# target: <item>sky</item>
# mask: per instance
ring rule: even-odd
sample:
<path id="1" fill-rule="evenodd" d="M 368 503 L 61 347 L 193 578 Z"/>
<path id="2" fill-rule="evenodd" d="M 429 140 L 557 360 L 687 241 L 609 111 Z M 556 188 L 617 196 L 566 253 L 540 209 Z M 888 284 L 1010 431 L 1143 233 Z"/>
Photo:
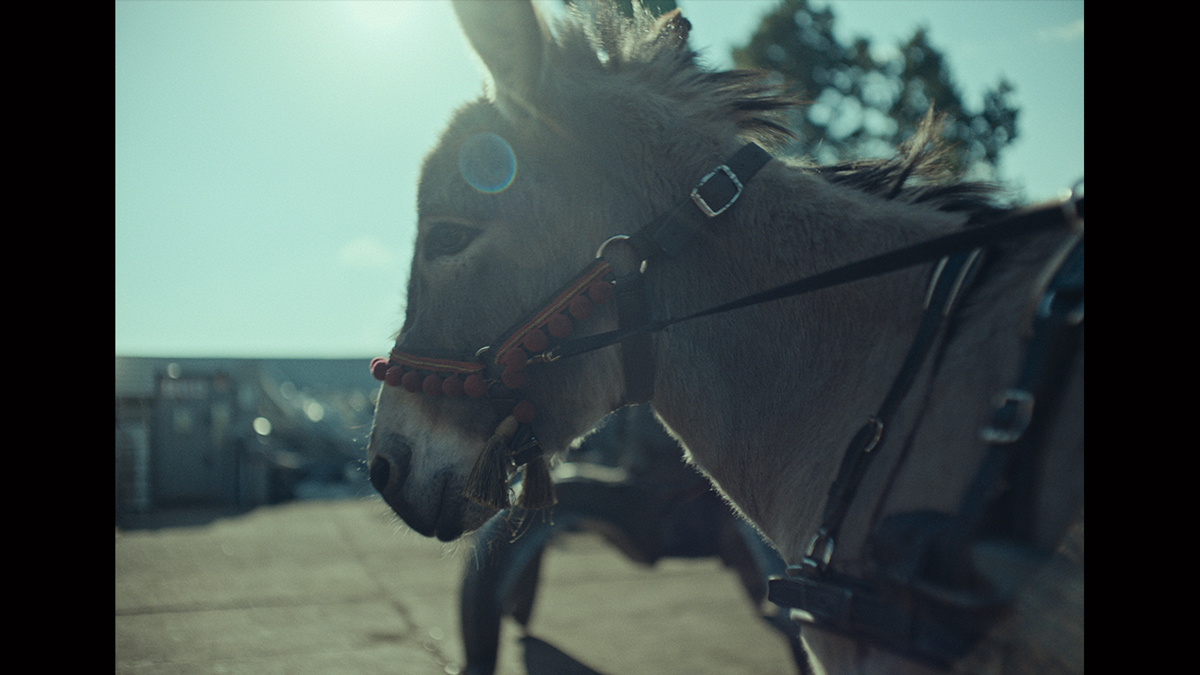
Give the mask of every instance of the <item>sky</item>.
<path id="1" fill-rule="evenodd" d="M 403 296 L 415 230 L 415 196 L 419 167 L 453 110 L 481 93 L 483 76 L 445 3 L 433 0 L 257 1 L 115 0 L 115 353 L 120 356 L 292 358 L 368 358 L 386 353 L 402 320 Z M 931 42 L 946 54 L 967 106 L 978 107 L 983 92 L 1005 77 L 1016 86 L 1020 137 L 1004 153 L 999 175 L 1032 202 L 1048 200 L 1083 177 L 1083 0 L 817 0 L 835 11 L 835 31 L 844 42 L 863 34 L 879 49 L 889 49 L 923 25 Z M 693 27 L 690 41 L 711 67 L 731 67 L 730 48 L 745 43 L 776 0 L 676 0 Z"/>

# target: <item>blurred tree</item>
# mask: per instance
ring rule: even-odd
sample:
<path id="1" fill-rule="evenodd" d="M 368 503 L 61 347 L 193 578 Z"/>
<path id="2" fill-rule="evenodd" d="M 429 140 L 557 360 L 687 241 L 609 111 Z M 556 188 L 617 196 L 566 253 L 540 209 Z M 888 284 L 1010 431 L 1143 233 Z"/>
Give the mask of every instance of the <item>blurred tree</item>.
<path id="1" fill-rule="evenodd" d="M 884 156 L 911 134 L 932 105 L 936 113 L 946 115 L 944 133 L 951 148 L 947 159 L 954 174 L 971 173 L 980 178 L 994 178 L 1001 152 L 1017 137 L 1017 109 L 1008 99 L 1015 88 L 1004 78 L 984 95 L 981 110 L 968 109 L 954 83 L 949 65 L 943 54 L 930 43 L 926 30 L 920 27 L 895 55 L 877 60 L 867 39 L 859 36 L 849 45 L 840 44 L 833 31 L 835 18 L 831 8 L 814 9 L 807 0 L 782 0 L 776 10 L 764 18 L 747 45 L 733 50 L 733 60 L 738 68 L 765 69 L 777 74 L 781 85 L 808 103 L 793 116 L 792 123 L 800 138 L 793 150 L 824 163 Z"/>

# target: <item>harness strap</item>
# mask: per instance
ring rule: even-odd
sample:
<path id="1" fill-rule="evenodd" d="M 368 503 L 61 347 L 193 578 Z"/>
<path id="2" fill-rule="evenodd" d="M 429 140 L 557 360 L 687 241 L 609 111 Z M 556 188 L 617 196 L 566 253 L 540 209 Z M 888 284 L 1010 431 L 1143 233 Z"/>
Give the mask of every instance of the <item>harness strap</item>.
<path id="1" fill-rule="evenodd" d="M 676 257 L 699 230 L 733 205 L 741 195 L 746 185 L 773 156 L 754 143 L 747 143 L 723 164 L 716 167 L 701 179 L 686 198 L 677 203 L 672 209 L 631 235 L 616 237 L 603 244 L 597 256 L 602 256 L 608 243 L 619 239 L 631 247 L 644 268 L 647 262 L 662 255 Z M 635 331 L 606 344 L 620 343 L 625 385 L 625 404 L 647 403 L 653 396 L 655 366 L 651 331 Z M 618 316 L 618 331 L 643 327 L 651 323 L 642 274 L 638 271 L 615 281 Z M 554 350 L 554 359 L 565 355 L 559 350 Z"/>
<path id="2" fill-rule="evenodd" d="M 982 249 L 942 259 L 936 268 L 927 298 L 923 318 L 900 370 L 878 411 L 858 432 L 845 453 L 837 477 L 830 487 L 821 526 L 810 542 L 806 556 L 802 561 L 803 573 L 822 572 L 828 565 L 843 521 L 872 460 L 878 453 L 871 452 L 881 443 L 893 416 L 910 389 L 961 289 L 980 258 Z"/>
<path id="3" fill-rule="evenodd" d="M 1084 293 L 1084 240 L 1079 238 L 1068 244 L 1068 254 L 1042 294 L 1033 322 L 1033 329 L 1022 370 L 1013 386 L 998 397 L 989 426 L 980 432 L 981 438 L 990 444 L 989 451 L 949 528 L 944 551 L 943 569 L 962 573 L 973 569 L 968 560 L 970 544 L 986 536 L 1030 544 L 1034 539 L 1036 490 L 1042 436 L 1060 401 L 1075 354 L 1082 345 Z M 970 580 L 959 576 L 950 583 L 966 584 Z"/>
<path id="4" fill-rule="evenodd" d="M 628 339 L 639 331 L 657 332 L 677 323 L 800 295 L 934 261 L 996 242 L 1042 232 L 1072 224 L 1071 218 L 1058 205 L 1021 210 L 993 223 L 960 231 L 809 276 L 681 317 L 669 318 L 566 341 L 553 350 L 554 358 L 563 358 L 593 351 Z M 1077 214 L 1082 215 L 1084 202 L 1082 197 L 1075 201 Z"/>
<path id="5" fill-rule="evenodd" d="M 629 242 L 644 261 L 662 254 L 675 258 L 682 250 L 686 243 L 712 219 L 720 215 L 736 202 L 743 192 L 745 185 L 773 156 L 756 144 L 748 142 L 723 164 L 715 168 L 703 177 L 687 197 L 670 210 L 629 237 Z"/>
<path id="6" fill-rule="evenodd" d="M 625 384 L 624 403 L 628 405 L 646 403 L 652 398 L 656 371 L 651 333 L 640 332 L 621 342 L 620 347 Z M 648 304 L 644 290 L 644 278 L 638 273 L 627 278 L 617 280 L 615 294 L 619 326 L 637 326 L 646 324 L 650 320 Z"/>
<path id="7" fill-rule="evenodd" d="M 955 515 L 922 511 L 896 514 L 880 524 L 872 538 L 879 575 L 866 579 L 852 577 L 830 569 L 819 531 L 804 565 L 788 569 L 789 578 L 770 579 L 768 600 L 793 610 L 793 618 L 913 657 L 946 666 L 965 655 L 989 629 L 1024 581 L 1050 553 L 1033 546 L 1035 491 L 1043 433 L 1063 393 L 1067 372 L 1082 345 L 1084 253 L 1082 234 L 1072 239 L 1040 298 L 1023 367 L 1013 388 L 1004 392 L 993 411 L 992 422 L 980 435 L 991 446 Z M 984 539 L 998 538 L 1021 554 L 1019 569 L 1002 569 L 989 575 L 972 564 L 970 555 Z M 809 562 L 812 555 L 823 556 L 824 565 Z M 1074 215 L 1082 218 L 1082 198 Z"/>

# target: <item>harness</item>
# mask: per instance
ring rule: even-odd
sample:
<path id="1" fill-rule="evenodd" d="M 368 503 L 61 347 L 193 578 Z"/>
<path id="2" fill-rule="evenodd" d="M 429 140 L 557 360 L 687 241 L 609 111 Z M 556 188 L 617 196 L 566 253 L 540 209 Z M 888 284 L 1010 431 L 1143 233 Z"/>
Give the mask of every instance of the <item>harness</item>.
<path id="1" fill-rule="evenodd" d="M 989 447 L 955 514 L 919 510 L 886 517 L 875 529 L 870 541 L 874 574 L 864 579 L 839 573 L 830 564 L 839 529 L 887 425 L 933 341 L 933 335 L 950 308 L 963 274 L 970 268 L 975 254 L 953 256 L 939 271 L 959 270 L 952 281 L 943 275 L 933 281 L 924 320 L 902 369 L 878 414 L 867 422 L 851 442 L 829 493 L 820 527 L 811 539 L 801 564 L 787 568 L 787 577 L 770 579 L 768 599 L 780 606 L 793 609 L 792 618 L 945 667 L 967 654 L 1011 603 L 1022 584 L 1047 561 L 1054 552 L 1037 547 L 1034 537 L 1036 484 L 1043 437 L 1065 392 L 1068 370 L 1083 341 L 1084 240 L 1081 233 L 1071 239 L 1057 257 L 1052 274 L 1039 299 L 1024 362 L 1015 384 L 997 396 L 989 423 L 979 434 Z M 1080 197 L 1068 219 L 1078 218 L 1082 232 L 1083 202 Z M 988 556 L 1004 558 L 1006 566 L 980 564 Z"/>
<path id="2" fill-rule="evenodd" d="M 676 257 L 695 233 L 733 206 L 754 176 L 772 157 L 751 142 L 699 181 L 686 199 L 633 234 L 615 236 L 602 243 L 593 262 L 529 314 L 473 355 L 395 349 L 370 363 L 373 376 L 391 385 L 426 394 L 489 399 L 501 420 L 468 480 L 467 497 L 497 510 L 511 507 L 507 484 L 512 472 L 523 465 L 525 473 L 519 507 L 540 508 L 555 502 L 545 456 L 532 430 L 538 411 L 521 393 L 527 367 L 620 344 L 628 404 L 649 401 L 653 391 L 652 334 L 676 323 L 798 295 L 926 263 L 938 262 L 926 297 L 923 319 L 904 363 L 883 403 L 852 440 L 829 493 L 821 524 L 801 564 L 788 569 L 788 577 L 770 580 L 769 599 L 807 623 L 944 665 L 964 655 L 1011 599 L 1017 585 L 1012 578 L 987 578 L 970 561 L 981 543 L 1002 539 L 1034 567 L 1050 554 L 1033 547 L 1033 491 L 1041 436 L 1065 384 L 1065 370 L 1083 341 L 1083 195 L 1078 191 L 1059 205 L 1017 211 L 1002 219 L 829 270 L 688 315 L 652 320 L 648 313 L 642 275 L 649 261 L 662 256 Z M 956 515 L 914 512 L 890 516 L 880 524 L 871 542 L 880 573 L 867 580 L 838 573 L 830 564 L 841 524 L 887 428 L 988 244 L 1062 227 L 1076 232 L 1056 260 L 1039 302 L 1025 362 L 1018 381 L 998 398 L 990 425 L 980 433 L 990 448 Z M 616 300 L 618 329 L 570 339 L 575 322 L 588 320 L 596 305 Z M 620 270 L 604 256 L 615 243 L 630 247 L 642 264 L 635 270 Z"/>

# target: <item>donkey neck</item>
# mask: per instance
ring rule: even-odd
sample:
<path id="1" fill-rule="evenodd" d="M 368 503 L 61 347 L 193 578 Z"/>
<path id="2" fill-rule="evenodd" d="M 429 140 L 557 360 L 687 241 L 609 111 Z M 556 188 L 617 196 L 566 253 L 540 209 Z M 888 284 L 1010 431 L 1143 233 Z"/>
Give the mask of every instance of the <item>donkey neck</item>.
<path id="1" fill-rule="evenodd" d="M 884 396 L 919 321 L 926 271 L 918 268 L 815 293 L 673 327 L 659 336 L 656 349 L 659 364 L 654 408 L 685 445 L 689 458 L 717 482 L 726 496 L 752 520 L 759 523 L 787 557 L 798 557 L 801 539 L 815 527 L 827 489 L 848 440 Z M 940 234 L 959 226 L 956 217 L 881 199 L 829 183 L 799 167 L 772 161 L 728 215 L 702 231 L 690 251 L 647 271 L 653 314 L 675 316 Z"/>

